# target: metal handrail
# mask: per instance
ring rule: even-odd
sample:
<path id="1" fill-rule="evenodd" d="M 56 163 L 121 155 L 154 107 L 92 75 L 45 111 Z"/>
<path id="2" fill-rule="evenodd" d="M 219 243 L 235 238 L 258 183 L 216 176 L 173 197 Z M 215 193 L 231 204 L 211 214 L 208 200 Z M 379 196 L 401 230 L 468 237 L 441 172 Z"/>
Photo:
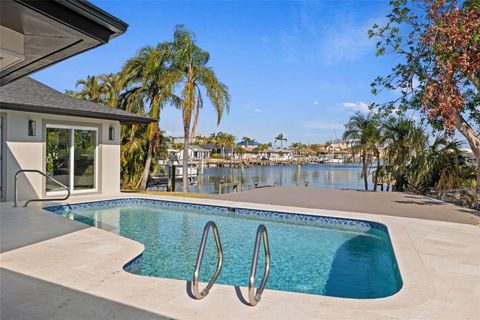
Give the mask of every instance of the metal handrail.
<path id="1" fill-rule="evenodd" d="M 219 234 L 218 229 L 216 225 L 213 221 L 209 221 L 205 226 L 198 253 L 193 276 L 192 285 L 192 293 L 196 299 L 202 299 L 207 296 L 210 290 L 216 281 L 220 273 L 222 267 L 223 259 L 223 252 L 222 248 Z M 200 292 L 199 289 L 199 275 L 204 253 L 208 236 L 209 228 L 212 228 L 214 236 L 218 254 L 217 267 L 215 272 L 205 288 Z"/>
<path id="2" fill-rule="evenodd" d="M 249 298 L 249 302 L 251 306 L 255 306 L 260 302 L 262 293 L 264 291 L 269 274 L 270 268 L 270 252 L 268 238 L 267 230 L 265 225 L 261 224 L 257 230 L 255 243 L 249 280 L 248 294 Z M 258 261 L 260 245 L 261 238 L 263 240 L 265 255 L 265 267 L 264 274 L 259 287 L 255 293 L 255 280 L 256 272 Z"/>
<path id="3" fill-rule="evenodd" d="M 70 197 L 71 193 L 70 189 L 66 186 L 53 178 L 50 177 L 41 171 L 40 170 L 30 169 L 23 169 L 16 172 L 14 182 L 14 206 L 12 207 L 17 207 L 17 178 L 18 174 L 23 173 L 37 173 L 42 175 L 43 176 L 48 180 L 52 181 L 57 184 L 64 188 L 67 192 L 67 195 L 63 198 L 50 198 L 42 199 L 40 198 L 27 200 L 24 205 L 24 207 L 28 207 L 26 206 L 31 202 L 35 202 L 35 201 L 39 202 L 44 201 L 62 201 L 67 199 Z"/>

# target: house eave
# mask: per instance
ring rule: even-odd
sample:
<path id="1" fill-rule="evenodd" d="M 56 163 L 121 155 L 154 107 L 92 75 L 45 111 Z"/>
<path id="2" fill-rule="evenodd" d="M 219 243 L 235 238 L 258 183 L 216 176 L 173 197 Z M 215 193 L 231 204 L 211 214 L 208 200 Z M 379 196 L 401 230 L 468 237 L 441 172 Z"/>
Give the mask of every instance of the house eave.
<path id="1" fill-rule="evenodd" d="M 30 105 L 26 105 L 11 103 L 0 103 L 0 109 L 5 110 L 40 113 L 45 114 L 60 115 L 80 117 L 96 119 L 109 120 L 119 121 L 122 124 L 149 124 L 156 121 L 155 119 L 140 116 L 111 114 L 92 111 L 81 110 L 63 109 L 52 107 Z"/>
<path id="2" fill-rule="evenodd" d="M 0 86 L 4 85 L 78 54 L 107 43 L 113 38 L 124 33 L 128 27 L 126 23 L 86 1 L 70 0 L 45 0 L 41 1 L 27 0 L 1 0 L 0 21 L 0 26 L 24 35 L 24 59 L 20 62 L 0 70 Z"/>

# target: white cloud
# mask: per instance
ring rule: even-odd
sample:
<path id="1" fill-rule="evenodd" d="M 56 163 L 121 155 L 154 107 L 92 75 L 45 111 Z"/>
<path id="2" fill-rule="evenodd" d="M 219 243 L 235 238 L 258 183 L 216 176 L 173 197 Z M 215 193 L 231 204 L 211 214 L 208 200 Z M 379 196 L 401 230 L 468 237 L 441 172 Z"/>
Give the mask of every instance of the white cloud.
<path id="1" fill-rule="evenodd" d="M 293 17 L 288 28 L 280 30 L 278 37 L 283 57 L 288 61 L 319 60 L 328 65 L 337 64 L 346 61 L 351 61 L 356 59 L 375 50 L 375 40 L 368 37 L 368 31 L 375 22 L 380 25 L 384 24 L 385 18 L 382 16 L 366 20 L 354 12 L 342 12 L 342 14 L 335 18 L 336 23 L 327 25 L 318 22 L 319 5 L 315 3 L 306 3 L 299 9 L 293 9 Z"/>
<path id="2" fill-rule="evenodd" d="M 318 105 L 319 103 L 319 102 L 315 100 L 313 103 L 314 105 Z"/>
<path id="3" fill-rule="evenodd" d="M 243 105 L 244 110 L 245 109 L 250 110 L 257 113 L 265 112 L 264 109 L 263 109 L 259 107 L 254 103 L 252 102 L 250 102 Z"/>
<path id="4" fill-rule="evenodd" d="M 327 130 L 340 129 L 344 129 L 344 125 L 339 123 L 333 122 L 327 122 L 320 120 L 312 120 L 314 121 L 309 121 L 302 124 L 303 129 L 304 128 L 311 129 L 322 129 Z"/>
<path id="5" fill-rule="evenodd" d="M 368 113 L 369 111 L 369 106 L 367 103 L 361 102 L 356 103 L 354 102 L 345 102 L 341 104 L 344 108 L 349 109 L 353 111 L 359 111 L 364 113 Z"/>
<path id="6" fill-rule="evenodd" d="M 329 64 L 336 64 L 343 61 L 351 61 L 375 49 L 375 42 L 368 37 L 368 30 L 374 23 L 373 19 L 361 25 L 356 24 L 352 21 L 347 21 L 344 23 L 338 23 L 332 26 L 326 31 L 322 49 L 325 55 L 326 62 Z"/>

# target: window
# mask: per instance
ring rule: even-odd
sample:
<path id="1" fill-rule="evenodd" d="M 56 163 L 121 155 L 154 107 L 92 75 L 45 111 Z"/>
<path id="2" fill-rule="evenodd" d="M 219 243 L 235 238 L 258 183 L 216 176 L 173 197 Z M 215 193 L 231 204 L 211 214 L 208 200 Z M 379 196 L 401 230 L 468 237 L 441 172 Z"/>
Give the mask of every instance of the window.
<path id="1" fill-rule="evenodd" d="M 97 183 L 96 179 L 97 175 L 96 163 L 97 153 L 97 128 L 91 128 L 71 127 L 63 126 L 47 125 L 46 132 L 46 169 L 47 175 L 69 187 L 72 192 L 79 191 L 95 191 L 97 187 Z M 46 192 L 49 193 L 63 191 L 63 188 L 52 182 L 47 180 L 46 187 Z"/>

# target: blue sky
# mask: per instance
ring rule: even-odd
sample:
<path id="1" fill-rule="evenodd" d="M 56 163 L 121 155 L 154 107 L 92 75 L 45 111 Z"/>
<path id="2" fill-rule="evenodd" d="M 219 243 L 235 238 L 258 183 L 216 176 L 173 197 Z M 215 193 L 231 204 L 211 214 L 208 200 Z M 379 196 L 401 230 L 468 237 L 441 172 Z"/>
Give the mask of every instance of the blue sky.
<path id="1" fill-rule="evenodd" d="M 90 75 L 117 72 L 128 58 L 132 56 L 144 45 L 171 40 L 175 24 L 183 24 L 195 32 L 198 44 L 211 54 L 211 64 L 218 76 L 229 88 L 232 99 L 230 113 L 226 114 L 220 126 L 216 127 L 216 117 L 211 106 L 207 102 L 199 121 L 199 133 L 206 134 L 216 131 L 227 131 L 240 138 L 244 136 L 253 137 L 262 142 L 271 142 L 278 133 L 283 132 L 290 142 L 318 143 L 341 136 L 344 122 L 357 110 L 364 111 L 370 102 L 381 102 L 396 93 L 375 97 L 370 92 L 370 83 L 378 75 L 386 74 L 396 61 L 395 57 L 375 58 L 375 41 L 368 39 L 367 30 L 375 23 L 383 23 L 389 10 L 387 1 L 176 1 L 97 1 L 92 2 L 130 24 L 128 31 L 108 44 L 72 58 L 37 73 L 33 77 L 61 91 L 74 88 L 75 81 Z M 182 135 L 181 113 L 168 106 L 161 113 L 160 128 L 173 135 Z"/>

